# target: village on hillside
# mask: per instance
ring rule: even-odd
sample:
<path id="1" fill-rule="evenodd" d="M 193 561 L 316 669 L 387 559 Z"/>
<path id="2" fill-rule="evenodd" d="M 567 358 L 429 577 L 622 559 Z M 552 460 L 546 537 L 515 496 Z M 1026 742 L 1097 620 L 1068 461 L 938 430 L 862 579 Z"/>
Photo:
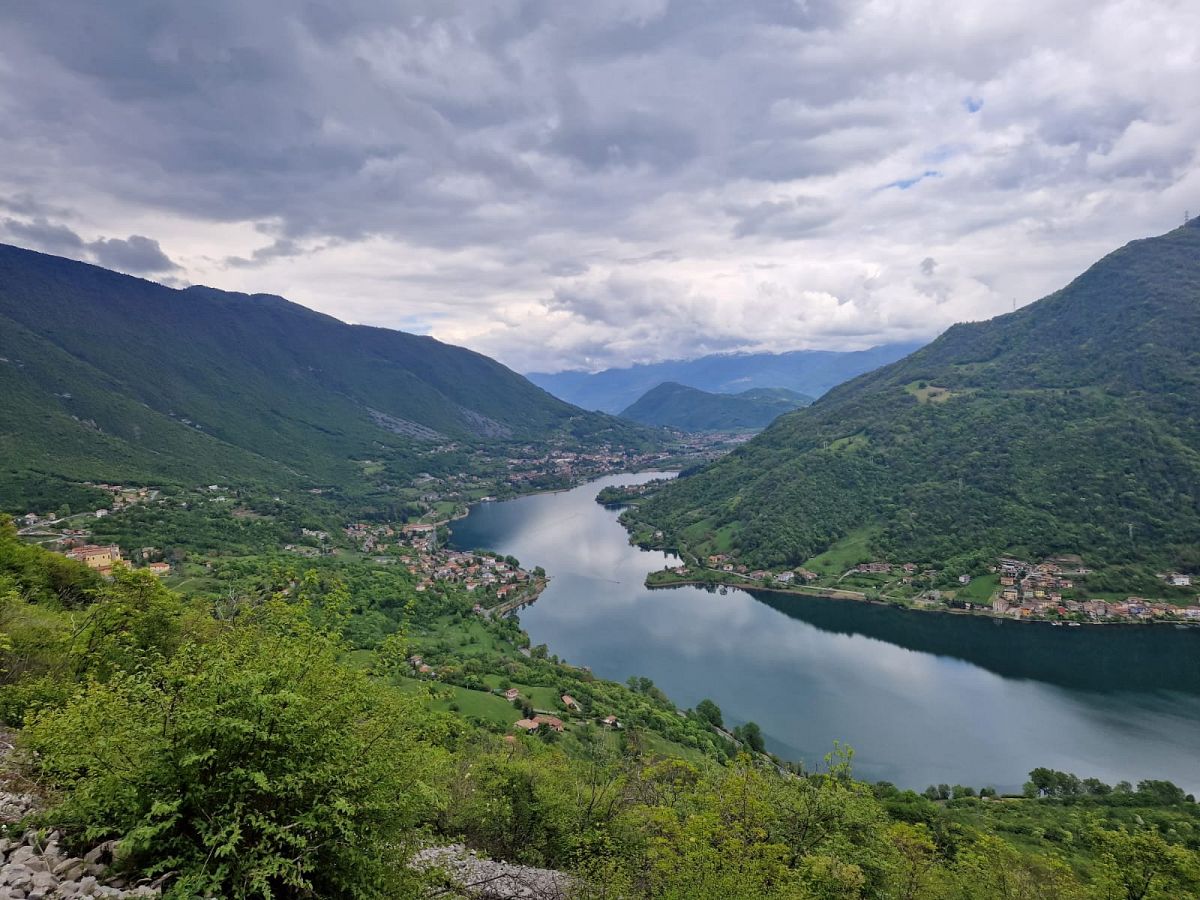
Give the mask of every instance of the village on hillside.
<path id="1" fill-rule="evenodd" d="M 66 509 L 44 514 L 29 512 L 16 519 L 19 535 L 25 540 L 50 547 L 106 576 L 111 575 L 115 567 L 138 565 L 159 577 L 169 575 L 172 570 L 161 549 L 151 546 L 141 547 L 126 554 L 117 544 L 92 544 L 89 523 L 140 505 L 160 500 L 159 489 L 103 483 L 87 483 L 92 487 L 109 494 L 111 499 L 108 505 L 92 510 L 74 513 Z"/>
<path id="2" fill-rule="evenodd" d="M 1045 621 L 1057 624 L 1088 624 L 1154 622 L 1200 623 L 1200 596 L 1187 605 L 1133 596 L 1122 598 L 1089 597 L 1080 579 L 1090 573 L 1079 557 L 1070 554 L 1036 562 L 1007 557 L 998 558 L 984 576 L 958 575 L 950 587 L 931 587 L 941 576 L 937 571 L 910 563 L 895 564 L 885 561 L 861 562 L 836 575 L 822 575 L 803 567 L 770 570 L 749 568 L 727 554 L 710 554 L 695 564 L 682 563 L 651 574 L 646 583 L 652 587 L 683 583 L 719 583 L 848 599 L 873 600 L 918 608 L 965 612 L 1030 621 Z M 1165 587 L 1188 589 L 1200 580 L 1188 573 L 1166 572 L 1159 575 Z"/>
<path id="3" fill-rule="evenodd" d="M 540 567 L 530 572 L 520 567 L 517 561 L 490 553 L 439 548 L 437 534 L 440 523 L 411 523 L 398 526 L 360 522 L 345 526 L 344 534 L 363 554 L 371 554 L 374 561 L 380 564 L 400 564 L 417 577 L 416 591 L 423 592 L 438 582 L 461 585 L 469 592 L 479 592 L 482 600 L 475 606 L 477 613 L 502 614 L 536 599 L 547 582 Z"/>

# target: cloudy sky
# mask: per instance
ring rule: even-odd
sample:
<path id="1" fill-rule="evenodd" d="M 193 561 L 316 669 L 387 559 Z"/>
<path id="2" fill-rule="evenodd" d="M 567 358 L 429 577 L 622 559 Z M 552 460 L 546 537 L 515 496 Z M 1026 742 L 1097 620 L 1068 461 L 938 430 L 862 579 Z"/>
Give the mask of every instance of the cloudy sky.
<path id="1" fill-rule="evenodd" d="M 279 294 L 347 320 L 427 333 L 489 353 L 521 371 L 592 368 L 738 349 L 855 348 L 931 336 L 955 321 L 983 318 L 1038 298 L 1123 241 L 1173 228 L 1200 206 L 1200 4 L 1192 0 L 593 0 L 335 0 L 208 0 L 197 2 L 61 0 L 0 4 L 0 239 L 164 281 Z"/>

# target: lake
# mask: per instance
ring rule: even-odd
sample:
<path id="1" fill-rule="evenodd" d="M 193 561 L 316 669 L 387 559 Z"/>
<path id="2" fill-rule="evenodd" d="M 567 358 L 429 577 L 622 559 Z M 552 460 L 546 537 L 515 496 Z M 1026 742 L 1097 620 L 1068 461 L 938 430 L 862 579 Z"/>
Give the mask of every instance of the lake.
<path id="1" fill-rule="evenodd" d="M 920 789 L 933 782 L 1018 790 L 1032 767 L 1047 766 L 1110 782 L 1163 777 L 1200 794 L 1200 630 L 1167 626 L 1066 627 L 900 610 L 855 602 L 730 589 L 724 594 L 690 586 L 650 592 L 643 584 L 646 573 L 678 562 L 673 556 L 631 547 L 615 513 L 593 500 L 602 486 L 643 482 L 659 475 L 609 476 L 568 491 L 476 506 L 467 518 L 453 523 L 453 546 L 515 555 L 527 567 L 542 565 L 553 579 L 541 598 L 519 615 L 533 642 L 605 678 L 622 681 L 633 675 L 648 676 L 684 708 L 710 697 L 722 707 L 727 725 L 753 720 L 760 724 L 772 752 L 813 766 L 838 742 L 853 746 L 858 777 Z"/>

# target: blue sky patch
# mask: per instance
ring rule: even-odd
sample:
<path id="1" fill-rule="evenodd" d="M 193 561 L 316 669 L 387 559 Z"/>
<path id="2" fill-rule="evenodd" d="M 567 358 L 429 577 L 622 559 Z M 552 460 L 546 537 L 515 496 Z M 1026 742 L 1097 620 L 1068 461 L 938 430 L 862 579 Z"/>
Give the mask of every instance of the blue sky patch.
<path id="1" fill-rule="evenodd" d="M 941 177 L 941 173 L 936 170 L 927 170 L 920 175 L 909 178 L 900 179 L 887 184 L 884 188 L 890 188 L 894 187 L 903 190 L 907 190 L 921 181 L 927 178 L 934 178 Z"/>

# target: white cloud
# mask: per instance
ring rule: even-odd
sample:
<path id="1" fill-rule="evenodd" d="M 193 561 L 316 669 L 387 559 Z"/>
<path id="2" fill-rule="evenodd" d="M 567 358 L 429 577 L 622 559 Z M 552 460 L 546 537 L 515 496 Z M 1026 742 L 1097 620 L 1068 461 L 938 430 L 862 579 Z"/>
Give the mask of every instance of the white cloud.
<path id="1" fill-rule="evenodd" d="M 1200 211 L 1200 7 L 1186 0 L 964 0 L 951 6 L 932 0 L 765 0 L 725 5 L 641 0 L 574 5 L 510 0 L 492 4 L 350 0 L 336 4 L 155 4 L 116 15 L 79 0 L 36 12 L 17 4 L 0 11 L 0 214 L 9 240 L 148 270 L 173 264 L 172 278 L 283 295 L 350 320 L 424 331 L 486 351 L 521 370 L 620 364 L 730 349 L 853 348 L 934 334 L 955 321 L 988 316 L 1037 298 L 1119 243 L 1177 225 L 1185 207 Z"/>

